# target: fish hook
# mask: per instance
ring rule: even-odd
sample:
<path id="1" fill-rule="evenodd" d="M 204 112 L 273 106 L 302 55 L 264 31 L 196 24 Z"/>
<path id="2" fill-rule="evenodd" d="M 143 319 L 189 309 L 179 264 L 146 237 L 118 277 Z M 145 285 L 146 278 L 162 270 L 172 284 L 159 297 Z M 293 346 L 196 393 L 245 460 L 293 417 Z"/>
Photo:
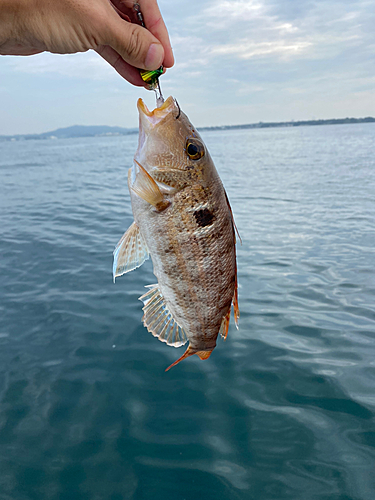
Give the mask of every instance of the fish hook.
<path id="1" fill-rule="evenodd" d="M 181 113 L 181 109 L 179 105 L 177 100 L 175 98 L 175 102 L 178 108 L 178 116 L 177 114 L 176 119 L 178 119 L 180 117 Z"/>

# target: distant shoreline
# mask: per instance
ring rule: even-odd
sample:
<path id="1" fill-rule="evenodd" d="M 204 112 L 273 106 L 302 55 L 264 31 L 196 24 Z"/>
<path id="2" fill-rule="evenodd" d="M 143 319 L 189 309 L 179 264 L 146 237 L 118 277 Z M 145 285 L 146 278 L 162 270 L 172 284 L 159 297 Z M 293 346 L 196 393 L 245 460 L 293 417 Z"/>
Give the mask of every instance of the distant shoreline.
<path id="1" fill-rule="evenodd" d="M 287 127 L 309 126 L 330 125 L 352 124 L 363 123 L 375 123 L 375 118 L 371 117 L 366 117 L 364 118 L 353 118 L 317 120 L 292 121 L 286 122 L 260 122 L 252 124 L 234 125 L 220 126 L 204 127 L 200 127 L 197 129 L 203 131 L 214 130 L 248 129 L 264 128 Z"/>
<path id="2" fill-rule="evenodd" d="M 9 141 L 38 140 L 64 139 L 68 138 L 85 137 L 94 137 L 117 136 L 137 134 L 139 129 L 130 129 L 118 127 L 102 126 L 76 126 L 61 128 L 54 131 L 37 134 L 12 135 L 8 136 L 0 136 L 0 142 Z M 281 122 L 261 122 L 250 124 L 197 127 L 199 131 L 207 131 L 230 130 L 267 128 L 286 127 L 310 126 L 331 125 L 353 124 L 364 123 L 375 123 L 375 118 L 371 117 L 354 118 L 310 120 Z"/>

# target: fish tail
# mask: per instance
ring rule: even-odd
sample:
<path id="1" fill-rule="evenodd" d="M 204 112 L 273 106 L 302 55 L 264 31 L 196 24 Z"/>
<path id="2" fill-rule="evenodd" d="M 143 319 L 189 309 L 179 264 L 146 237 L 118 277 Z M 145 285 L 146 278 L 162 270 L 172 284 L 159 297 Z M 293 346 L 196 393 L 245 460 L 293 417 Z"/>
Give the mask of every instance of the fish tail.
<path id="1" fill-rule="evenodd" d="M 202 351 L 194 349 L 189 346 L 183 355 L 166 369 L 165 371 L 169 370 L 176 365 L 182 360 L 195 354 L 197 354 L 201 360 L 203 360 L 208 359 L 211 354 L 213 350 L 214 349 L 207 351 Z"/>

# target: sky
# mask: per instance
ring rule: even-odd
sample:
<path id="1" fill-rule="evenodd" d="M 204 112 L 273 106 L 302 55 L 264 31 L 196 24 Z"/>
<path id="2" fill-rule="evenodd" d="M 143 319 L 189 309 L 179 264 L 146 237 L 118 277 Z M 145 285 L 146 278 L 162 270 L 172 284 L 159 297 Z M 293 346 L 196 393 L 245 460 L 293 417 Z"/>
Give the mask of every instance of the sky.
<path id="1" fill-rule="evenodd" d="M 375 12 L 373 0 L 170 0 L 158 0 L 169 31 L 176 63 L 160 80 L 164 96 L 173 95 L 196 127 L 276 121 L 375 116 Z M 155 104 L 154 93 L 131 86 L 93 51 L 82 54 L 68 55 L 41 54 L 27 57 L 0 56 L 0 135 L 40 133 L 72 125 L 108 125 L 134 128 L 138 123 L 136 100 L 141 96 L 152 109 Z"/>

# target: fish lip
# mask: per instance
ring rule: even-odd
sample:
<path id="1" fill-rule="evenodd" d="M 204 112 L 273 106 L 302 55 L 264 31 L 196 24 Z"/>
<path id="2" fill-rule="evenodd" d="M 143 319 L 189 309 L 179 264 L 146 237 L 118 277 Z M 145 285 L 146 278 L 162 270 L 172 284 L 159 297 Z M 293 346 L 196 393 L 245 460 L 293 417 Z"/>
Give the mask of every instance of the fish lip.
<path id="1" fill-rule="evenodd" d="M 167 116 L 174 110 L 177 109 L 176 103 L 172 96 L 169 96 L 161 106 L 156 108 L 152 111 L 149 110 L 144 102 L 141 98 L 138 99 L 137 106 L 139 113 L 140 118 L 143 124 L 150 125 L 154 127 L 158 124 Z"/>

